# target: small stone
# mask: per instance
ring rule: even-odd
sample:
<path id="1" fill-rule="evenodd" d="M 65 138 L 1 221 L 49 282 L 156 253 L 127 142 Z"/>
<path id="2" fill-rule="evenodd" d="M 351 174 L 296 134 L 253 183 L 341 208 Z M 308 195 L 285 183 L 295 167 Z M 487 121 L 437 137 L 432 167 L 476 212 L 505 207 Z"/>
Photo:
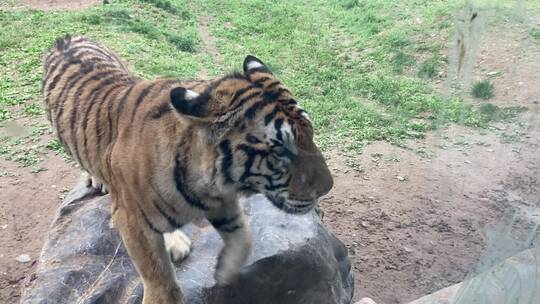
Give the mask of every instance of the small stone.
<path id="1" fill-rule="evenodd" d="M 17 257 L 16 258 L 17 261 L 23 263 L 27 263 L 31 261 L 31 259 L 29 255 L 27 254 L 22 254 Z"/>
<path id="2" fill-rule="evenodd" d="M 490 77 L 498 76 L 502 73 L 499 71 L 490 71 L 492 72 L 488 72 L 486 75 Z"/>
<path id="3" fill-rule="evenodd" d="M 413 249 L 409 248 L 410 247 L 403 246 L 403 250 L 406 252 L 410 253 L 413 252 Z"/>
<path id="4" fill-rule="evenodd" d="M 407 178 L 399 175 L 395 177 L 397 178 L 396 179 L 399 181 L 405 181 L 406 179 Z"/>
<path id="5" fill-rule="evenodd" d="M 367 228 L 369 225 L 367 221 L 363 221 L 360 223 L 362 227 Z"/>
<path id="6" fill-rule="evenodd" d="M 6 224 L 1 226 L 0 227 L 2 229 L 7 229 L 8 225 Z"/>
<path id="7" fill-rule="evenodd" d="M 373 299 L 366 297 L 364 298 L 363 298 L 359 301 L 354 304 L 377 304 Z"/>
<path id="8" fill-rule="evenodd" d="M 55 189 L 57 186 L 55 185 L 51 185 L 51 188 Z"/>

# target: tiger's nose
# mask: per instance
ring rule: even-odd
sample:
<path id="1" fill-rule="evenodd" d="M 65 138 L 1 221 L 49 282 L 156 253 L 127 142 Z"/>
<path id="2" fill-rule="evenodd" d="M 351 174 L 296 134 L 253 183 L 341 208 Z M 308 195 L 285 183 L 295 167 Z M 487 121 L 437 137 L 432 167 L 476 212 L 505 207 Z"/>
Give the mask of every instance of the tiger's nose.
<path id="1" fill-rule="evenodd" d="M 316 186 L 316 191 L 317 197 L 320 197 L 325 195 L 330 192 L 330 191 L 333 187 L 333 178 L 328 168 L 326 166 L 320 170 L 316 176 L 319 184 L 317 188 Z"/>

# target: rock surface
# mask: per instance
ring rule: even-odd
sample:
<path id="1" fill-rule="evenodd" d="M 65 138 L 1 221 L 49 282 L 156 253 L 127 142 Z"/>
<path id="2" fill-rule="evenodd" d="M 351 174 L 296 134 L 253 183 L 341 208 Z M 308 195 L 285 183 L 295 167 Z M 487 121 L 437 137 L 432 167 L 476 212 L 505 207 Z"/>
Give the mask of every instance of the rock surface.
<path id="1" fill-rule="evenodd" d="M 225 287 L 214 287 L 213 273 L 217 255 L 223 243 L 216 232 L 209 226 L 201 228 L 194 225 L 187 225 L 185 231 L 194 241 L 191 255 L 176 266 L 176 272 L 185 296 L 186 303 L 195 304 L 333 304 L 351 304 L 353 289 L 353 279 L 346 248 L 341 242 L 325 229 L 314 211 L 300 216 L 286 214 L 276 209 L 263 196 L 254 196 L 244 201 L 244 208 L 250 219 L 254 245 L 253 251 L 237 282 Z M 126 303 L 133 304 L 141 302 L 143 289 L 139 278 L 129 258 L 118 233 L 111 223 L 109 196 L 94 196 L 80 182 L 61 206 L 42 251 L 34 282 L 24 293 L 21 303 Z"/>
<path id="2" fill-rule="evenodd" d="M 494 266 L 487 271 L 481 273 L 460 283 L 448 287 L 409 303 L 410 304 L 467 304 L 471 303 L 478 304 L 523 304 L 540 303 L 540 269 L 539 265 L 540 257 L 540 247 L 533 247 L 507 259 L 499 264 Z"/>

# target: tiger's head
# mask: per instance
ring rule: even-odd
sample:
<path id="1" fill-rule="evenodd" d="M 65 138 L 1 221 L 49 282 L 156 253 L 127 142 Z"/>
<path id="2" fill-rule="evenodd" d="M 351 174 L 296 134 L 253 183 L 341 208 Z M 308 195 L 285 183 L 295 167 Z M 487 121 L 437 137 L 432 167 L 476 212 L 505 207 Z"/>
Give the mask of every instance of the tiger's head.
<path id="1" fill-rule="evenodd" d="M 174 88 L 171 92 L 171 100 L 176 110 L 205 126 L 209 140 L 216 148 L 215 170 L 221 189 L 234 189 L 244 194 L 262 193 L 277 207 L 288 213 L 305 213 L 315 206 L 319 198 L 329 192 L 333 185 L 333 180 L 324 158 L 313 139 L 314 131 L 308 115 L 299 105 L 290 92 L 271 72 L 263 62 L 252 56 L 247 56 L 243 65 L 243 73 L 232 74 L 213 81 L 200 93 L 181 87 Z"/>

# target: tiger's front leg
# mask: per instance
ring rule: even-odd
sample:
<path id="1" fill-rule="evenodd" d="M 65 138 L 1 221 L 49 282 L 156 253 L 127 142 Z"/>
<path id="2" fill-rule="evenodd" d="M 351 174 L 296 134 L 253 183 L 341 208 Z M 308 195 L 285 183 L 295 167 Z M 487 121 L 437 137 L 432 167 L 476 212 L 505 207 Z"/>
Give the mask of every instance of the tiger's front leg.
<path id="1" fill-rule="evenodd" d="M 245 263 L 251 251 L 251 236 L 248 223 L 244 214 L 238 202 L 234 202 L 229 204 L 225 204 L 220 207 L 207 212 L 207 218 L 220 235 L 224 242 L 224 246 L 220 252 L 216 266 L 214 277 L 218 285 L 226 285 L 232 282 L 237 278 L 241 268 Z"/>
<path id="2" fill-rule="evenodd" d="M 137 208 L 127 208 L 128 204 L 127 198 L 115 198 L 113 195 L 113 215 L 114 225 L 118 228 L 124 243 L 133 262 L 142 279 L 144 287 L 143 304 L 184 304 L 183 296 L 180 288 L 177 283 L 175 274 L 170 256 L 165 247 L 163 234 L 152 229 L 145 220 L 141 210 Z M 134 200 L 130 203 L 137 204 Z"/>

